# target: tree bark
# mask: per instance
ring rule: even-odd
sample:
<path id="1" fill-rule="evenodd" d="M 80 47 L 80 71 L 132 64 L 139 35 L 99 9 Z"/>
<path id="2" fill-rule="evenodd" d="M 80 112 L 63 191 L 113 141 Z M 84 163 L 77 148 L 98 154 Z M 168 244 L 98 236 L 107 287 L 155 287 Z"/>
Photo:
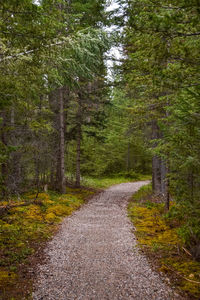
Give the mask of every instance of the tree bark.
<path id="1" fill-rule="evenodd" d="M 59 106 L 60 104 L 59 114 L 60 128 L 59 126 L 60 140 L 60 158 L 59 156 L 60 161 L 59 165 L 60 171 L 60 191 L 63 195 L 66 191 L 66 187 L 65 172 L 65 135 L 64 117 L 64 103 L 63 90 L 61 87 L 59 90 Z"/>
<path id="2" fill-rule="evenodd" d="M 130 143 L 128 143 L 127 156 L 126 163 L 126 167 L 128 173 L 130 170 Z"/>
<path id="3" fill-rule="evenodd" d="M 161 195 L 161 162 L 160 158 L 156 155 L 154 155 L 152 159 L 152 188 L 154 193 L 159 195 L 160 193 Z M 155 140 L 154 145 L 153 143 L 153 148 L 155 148 L 157 144 L 156 139 L 160 138 L 159 137 L 159 130 L 156 119 L 155 121 L 154 119 L 152 122 L 152 140 Z"/>
<path id="4" fill-rule="evenodd" d="M 80 187 L 80 176 L 81 178 L 80 170 L 80 166 L 81 148 L 80 150 L 81 146 L 81 124 L 78 124 L 77 133 L 77 145 L 76 162 L 76 187 Z"/>
<path id="5" fill-rule="evenodd" d="M 2 185 L 2 198 L 7 198 L 8 196 L 8 160 L 9 159 L 5 158 L 1 166 Z M 5 151 L 6 151 L 7 146 L 6 133 L 6 120 L 5 113 L 2 113 L 2 119 L 1 136 L 1 141 Z"/>
<path id="6" fill-rule="evenodd" d="M 162 194 L 161 193 L 161 179 L 160 164 L 160 160 L 158 156 L 156 155 L 154 155 L 152 161 L 152 184 L 153 192 L 158 195 Z"/>
<path id="7" fill-rule="evenodd" d="M 166 163 L 162 158 L 160 161 L 160 166 L 161 180 L 160 185 L 161 183 L 161 194 L 164 195 L 166 194 L 166 176 L 167 170 Z"/>
<path id="8" fill-rule="evenodd" d="M 53 119 L 54 132 L 53 132 L 51 140 L 52 140 L 51 147 L 51 153 L 52 157 L 51 162 L 51 168 L 50 166 L 51 173 L 50 177 L 51 179 L 51 187 L 61 192 L 61 193 L 65 192 L 66 186 L 65 169 L 66 137 L 65 139 L 66 128 L 67 110 L 69 103 L 69 90 L 65 87 L 61 87 L 63 88 L 56 89 L 49 94 L 49 101 L 50 107 L 54 114 Z"/>
<path id="9" fill-rule="evenodd" d="M 166 168 L 165 181 L 165 210 L 168 211 L 170 206 L 170 199 L 169 188 L 169 184 L 170 182 L 168 177 L 167 174 L 169 174 L 169 163 L 167 160 L 166 164 Z"/>
<path id="10" fill-rule="evenodd" d="M 78 104 L 77 121 L 77 143 L 76 160 L 76 187 L 80 187 L 80 178 L 81 176 L 80 171 L 80 167 L 81 149 L 81 127 L 82 123 L 81 108 L 81 100 L 79 95 L 78 100 Z"/>
<path id="11" fill-rule="evenodd" d="M 163 159 L 156 155 L 154 155 L 152 161 L 152 187 L 153 191 L 155 194 L 163 197 L 165 204 L 165 209 L 169 211 L 169 178 L 166 176 L 169 172 L 169 163 Z M 162 137 L 162 133 L 161 133 L 156 121 L 155 119 L 152 123 L 152 139 L 155 140 L 153 147 L 156 147 L 156 139 L 160 138 Z"/>

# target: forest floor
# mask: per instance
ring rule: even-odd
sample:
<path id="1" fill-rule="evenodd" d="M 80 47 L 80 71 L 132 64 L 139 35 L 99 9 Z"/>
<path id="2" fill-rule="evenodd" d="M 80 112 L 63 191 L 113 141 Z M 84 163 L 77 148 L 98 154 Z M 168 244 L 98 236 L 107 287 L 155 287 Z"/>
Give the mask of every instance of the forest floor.
<path id="1" fill-rule="evenodd" d="M 199 261 L 195 260 L 192 255 L 189 246 L 183 238 L 182 234 L 186 221 L 182 217 L 182 211 L 180 211 L 180 206 L 174 201 L 170 200 L 170 210 L 166 212 L 164 203 L 162 198 L 153 194 L 151 184 L 141 187 L 137 192 L 133 194 L 128 206 L 128 213 L 129 217 L 136 228 L 135 233 L 140 250 L 148 259 L 153 269 L 167 275 L 167 281 L 175 286 L 185 295 L 184 298 L 193 299 L 200 299 L 200 265 Z"/>
<path id="2" fill-rule="evenodd" d="M 39 193 L 36 200 L 36 193 L 32 191 L 24 194 L 20 197 L 14 197 L 8 201 L 1 202 L 0 211 L 1 211 L 0 226 L 0 300 L 14 300 L 31 299 L 32 280 L 35 275 L 35 266 L 44 259 L 44 250 L 47 242 L 59 229 L 60 223 L 64 217 L 71 215 L 73 211 L 79 208 L 83 203 L 87 203 L 91 196 L 98 193 L 97 189 L 85 188 L 68 188 L 66 194 L 62 195 L 58 193 L 51 191 L 47 193 Z"/>
<path id="3" fill-rule="evenodd" d="M 165 277 L 153 270 L 145 256 L 139 251 L 137 241 L 134 235 L 134 228 L 131 222 L 127 216 L 127 207 L 128 201 L 133 193 L 137 191 L 141 186 L 149 182 L 125 183 L 113 186 L 97 195 L 92 198 L 87 204 L 83 206 L 71 216 L 65 219 L 59 231 L 52 240 L 48 243 L 44 253 L 46 258 L 38 268 L 34 285 L 33 300 L 64 300 L 69 299 L 96 300 L 111 299 L 109 300 L 128 299 L 140 300 L 151 299 L 160 300 L 187 299 L 179 295 L 174 288 L 168 285 Z"/>

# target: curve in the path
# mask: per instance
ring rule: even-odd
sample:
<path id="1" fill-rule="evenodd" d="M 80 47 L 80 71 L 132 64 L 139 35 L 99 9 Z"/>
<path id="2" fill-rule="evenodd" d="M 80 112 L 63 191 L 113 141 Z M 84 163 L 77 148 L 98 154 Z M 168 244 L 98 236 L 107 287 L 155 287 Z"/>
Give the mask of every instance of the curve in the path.
<path id="1" fill-rule="evenodd" d="M 145 257 L 139 253 L 136 240 L 133 233 L 133 227 L 127 216 L 126 206 L 131 195 L 148 182 L 138 182 L 134 183 L 126 183 L 114 186 L 96 196 L 80 209 L 71 216 L 65 219 L 59 232 L 48 245 L 46 249 L 47 261 L 39 266 L 33 297 L 34 300 L 72 300 L 76 299 L 85 300 L 127 300 L 131 299 L 138 300 L 165 300 L 182 299 L 173 289 L 167 286 L 162 279 L 160 275 L 152 270 Z"/>

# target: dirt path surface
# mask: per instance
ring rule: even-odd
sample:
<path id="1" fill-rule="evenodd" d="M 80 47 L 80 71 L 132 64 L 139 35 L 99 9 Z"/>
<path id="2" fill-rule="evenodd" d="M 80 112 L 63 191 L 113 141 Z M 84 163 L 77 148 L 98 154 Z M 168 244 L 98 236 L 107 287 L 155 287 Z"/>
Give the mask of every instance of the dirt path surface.
<path id="1" fill-rule="evenodd" d="M 119 300 L 133 299 L 144 300 L 164 300 L 183 299 L 164 283 L 160 275 L 156 273 L 152 270 L 145 257 L 139 253 L 133 231 L 133 227 L 127 216 L 126 206 L 131 195 L 147 182 L 137 182 L 135 183 L 126 183 L 114 186 L 96 196 L 80 209 L 71 216 L 65 219 L 59 232 L 48 245 L 46 249 L 47 260 L 45 264 L 39 266 L 33 297 L 34 300 L 69 300 L 73 299 L 82 300 Z"/>

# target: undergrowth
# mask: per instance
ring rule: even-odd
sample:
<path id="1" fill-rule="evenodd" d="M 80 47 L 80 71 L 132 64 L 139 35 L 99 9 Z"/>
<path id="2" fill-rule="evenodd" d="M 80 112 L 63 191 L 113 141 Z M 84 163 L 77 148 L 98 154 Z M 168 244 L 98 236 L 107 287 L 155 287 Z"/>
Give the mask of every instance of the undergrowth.
<path id="1" fill-rule="evenodd" d="M 148 175 L 135 174 L 135 176 L 134 177 L 124 176 L 108 177 L 100 178 L 88 177 L 84 177 L 82 181 L 83 181 L 84 186 L 92 187 L 97 188 L 107 188 L 113 185 L 122 183 L 135 181 L 146 180 L 150 180 L 152 176 Z"/>
<path id="2" fill-rule="evenodd" d="M 51 237 L 56 228 L 56 225 L 61 221 L 62 217 L 68 216 L 84 202 L 90 195 L 94 194 L 94 191 L 87 189 L 75 189 L 67 188 L 67 194 L 61 195 L 54 192 L 44 193 L 40 193 L 37 198 L 35 193 L 28 193 L 22 196 L 21 200 L 13 199 L 9 202 L 10 208 L 7 213 L 3 215 L 0 221 L 0 299 L 23 299 L 22 295 L 15 296 L 15 286 L 19 285 L 20 279 L 20 267 L 27 262 L 30 255 L 35 253 L 35 252 L 41 244 Z M 4 206 L 8 205 L 8 202 L 3 202 Z"/>
<path id="3" fill-rule="evenodd" d="M 184 226 L 184 220 L 180 218 L 179 219 L 173 218 L 170 213 L 166 214 L 165 212 L 164 205 L 158 198 L 152 196 L 152 189 L 150 184 L 142 187 L 139 191 L 134 194 L 132 200 L 129 204 L 128 211 L 130 217 L 136 228 L 136 236 L 140 246 L 145 253 L 159 266 L 159 270 L 167 274 L 172 280 L 175 285 L 194 299 L 200 299 L 200 263 L 191 258 L 190 251 L 187 251 L 181 230 Z M 170 206 L 170 211 L 173 211 L 177 204 L 171 201 Z"/>

